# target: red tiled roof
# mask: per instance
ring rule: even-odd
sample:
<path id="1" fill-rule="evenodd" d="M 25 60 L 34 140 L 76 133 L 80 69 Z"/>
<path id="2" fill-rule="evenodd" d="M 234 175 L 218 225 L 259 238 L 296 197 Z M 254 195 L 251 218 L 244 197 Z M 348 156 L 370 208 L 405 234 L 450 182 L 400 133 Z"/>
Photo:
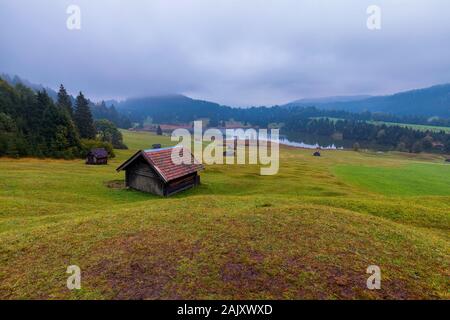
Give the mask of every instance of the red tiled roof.
<path id="1" fill-rule="evenodd" d="M 193 156 L 188 149 L 185 149 L 180 147 L 171 148 L 157 149 L 147 150 L 143 151 L 143 154 L 146 158 L 153 166 L 158 172 L 166 182 L 176 179 L 195 172 L 203 169 L 203 165 L 198 162 Z M 174 164 L 171 157 L 173 150 L 180 152 L 188 152 L 190 155 L 192 160 L 191 164 Z"/>
<path id="2" fill-rule="evenodd" d="M 138 158 L 142 156 L 157 172 L 165 182 L 167 182 L 204 169 L 203 165 L 199 163 L 188 149 L 180 147 L 170 147 L 172 148 L 152 149 L 139 151 L 115 170 L 119 171 L 124 170 Z M 177 152 L 181 155 L 187 152 L 190 156 L 192 160 L 190 164 L 176 164 L 172 162 L 172 158 L 171 156 L 173 151 Z"/>

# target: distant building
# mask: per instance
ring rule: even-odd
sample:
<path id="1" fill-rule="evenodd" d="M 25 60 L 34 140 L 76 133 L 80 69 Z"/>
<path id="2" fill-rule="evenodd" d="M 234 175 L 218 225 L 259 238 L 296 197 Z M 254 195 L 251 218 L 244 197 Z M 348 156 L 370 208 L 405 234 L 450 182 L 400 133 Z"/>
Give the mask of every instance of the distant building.
<path id="1" fill-rule="evenodd" d="M 227 139 L 229 140 L 224 139 L 223 142 L 223 146 L 224 150 L 229 149 L 236 151 L 237 147 L 237 139 L 235 138 L 231 139 Z"/>
<path id="2" fill-rule="evenodd" d="M 94 149 L 91 149 L 87 155 L 86 160 L 86 164 L 91 165 L 106 165 L 108 161 L 108 152 L 103 148 L 98 148 Z"/>
<path id="3" fill-rule="evenodd" d="M 235 151 L 233 150 L 227 149 L 229 150 L 225 150 L 223 153 L 223 156 L 228 157 L 234 156 L 235 155 Z"/>
<path id="4" fill-rule="evenodd" d="M 152 149 L 139 151 L 117 168 L 118 172 L 124 170 L 125 174 L 126 186 L 138 190 L 162 196 L 168 196 L 196 186 L 200 184 L 200 175 L 197 173 L 205 168 L 193 157 L 190 151 L 181 147 L 175 147 L 179 153 L 188 152 L 192 160 L 192 164 L 174 164 L 171 157 L 174 147 L 170 148 Z"/>

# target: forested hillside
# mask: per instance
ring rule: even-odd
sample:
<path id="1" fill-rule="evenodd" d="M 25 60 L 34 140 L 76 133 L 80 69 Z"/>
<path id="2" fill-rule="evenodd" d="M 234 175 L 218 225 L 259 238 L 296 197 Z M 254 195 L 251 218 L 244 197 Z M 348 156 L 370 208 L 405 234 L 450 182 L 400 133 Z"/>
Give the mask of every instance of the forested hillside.
<path id="1" fill-rule="evenodd" d="M 40 156 L 73 158 L 80 154 L 81 149 L 80 137 L 72 120 L 67 110 L 63 107 L 54 103 L 45 91 L 40 91 L 36 93 L 32 90 L 20 84 L 13 87 L 4 81 L 0 79 L 0 155 L 17 156 Z"/>
<path id="2" fill-rule="evenodd" d="M 352 99 L 348 98 L 345 102 L 338 99 L 331 101 L 327 100 L 297 101 L 286 105 L 286 107 L 296 107 L 315 106 L 322 109 L 335 110 L 344 110 L 354 112 L 361 112 L 366 111 L 387 113 L 397 115 L 415 115 L 429 117 L 443 117 L 450 118 L 450 84 L 443 84 L 426 88 L 397 93 L 392 95 Z"/>
<path id="3" fill-rule="evenodd" d="M 112 149 L 113 145 L 124 149 L 121 134 L 111 122 L 102 122 L 100 127 L 96 128 L 88 101 L 80 91 L 73 106 L 70 98 L 62 84 L 56 98 L 55 103 L 45 90 L 36 92 L 20 83 L 12 86 L 0 78 L 0 156 L 9 156 L 14 157 L 27 156 L 65 158 L 83 157 L 90 147 L 105 147 L 113 156 Z"/>
<path id="4" fill-rule="evenodd" d="M 411 126 L 407 127 L 397 125 L 393 123 L 422 124 L 427 125 L 450 126 L 450 120 L 446 118 L 429 118 L 424 116 L 406 115 L 396 115 L 385 113 L 376 113 L 368 112 L 354 113 L 342 110 L 326 110 L 313 107 L 282 107 L 278 106 L 270 107 L 233 108 L 205 101 L 197 100 L 181 95 L 170 95 L 166 96 L 152 97 L 127 100 L 119 104 L 118 108 L 129 115 L 134 121 L 142 123 L 147 120 L 157 123 L 188 123 L 200 119 L 209 119 L 209 127 L 221 126 L 225 122 L 231 120 L 237 121 L 243 124 L 261 128 L 274 127 L 281 127 L 281 132 L 302 133 L 331 137 L 336 136 L 356 143 L 355 148 L 360 143 L 373 146 L 382 146 L 387 149 L 418 153 L 423 151 L 445 153 L 450 153 L 450 135 L 443 132 L 419 130 Z M 374 123 L 378 121 L 390 122 L 394 125 Z"/>
<path id="5" fill-rule="evenodd" d="M 127 129 L 132 127 L 132 124 L 129 118 L 123 114 L 119 113 L 115 107 L 114 103 L 108 104 L 103 101 L 99 103 L 94 103 L 88 99 L 88 104 L 91 111 L 92 115 L 95 120 L 106 119 L 114 123 L 118 127 Z M 58 96 L 58 92 L 48 87 L 38 84 L 33 83 L 16 75 L 15 76 L 11 76 L 7 74 L 2 74 L 0 77 L 12 86 L 20 84 L 29 88 L 36 92 L 45 90 L 50 97 L 52 98 L 53 102 L 57 102 Z M 73 106 L 76 101 L 76 97 L 68 95 L 68 99 L 69 99 Z"/>
<path id="6" fill-rule="evenodd" d="M 141 122 L 150 117 L 154 122 L 161 123 L 185 123 L 200 118 L 225 118 L 233 114 L 233 108 L 222 106 L 216 103 L 194 99 L 181 95 L 168 95 L 164 96 L 156 96 L 128 99 L 118 104 L 118 109 L 125 114 L 135 122 Z M 234 111 L 239 110 L 234 108 Z"/>

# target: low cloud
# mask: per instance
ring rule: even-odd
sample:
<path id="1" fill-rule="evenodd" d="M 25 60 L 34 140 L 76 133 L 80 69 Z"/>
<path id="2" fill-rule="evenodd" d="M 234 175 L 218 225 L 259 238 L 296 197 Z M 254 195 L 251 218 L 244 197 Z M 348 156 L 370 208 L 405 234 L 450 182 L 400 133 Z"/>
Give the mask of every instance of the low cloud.
<path id="1" fill-rule="evenodd" d="M 366 9 L 374 1 L 356 0 L 337 1 L 261 0 L 232 1 L 228 0 L 200 0 L 168 1 L 160 0 L 102 1 L 2 0 L 0 6 L 0 71 L 17 74 L 32 81 L 55 87 L 62 82 L 71 91 L 84 90 L 89 97 L 100 99 L 175 93 L 180 93 L 231 105 L 274 105 L 305 97 L 329 96 L 349 94 L 383 94 L 450 81 L 450 21 L 448 17 L 450 2 L 437 0 L 377 1 L 382 10 L 382 30 L 372 32 L 366 28 Z M 67 30 L 66 25 L 66 9 L 73 3 L 81 8 L 81 30 Z"/>

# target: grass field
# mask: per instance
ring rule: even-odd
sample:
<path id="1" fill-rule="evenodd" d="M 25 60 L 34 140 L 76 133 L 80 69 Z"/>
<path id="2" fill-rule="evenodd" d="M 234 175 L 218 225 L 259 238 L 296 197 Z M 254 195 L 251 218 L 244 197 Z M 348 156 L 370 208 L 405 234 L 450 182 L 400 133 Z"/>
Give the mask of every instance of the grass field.
<path id="1" fill-rule="evenodd" d="M 195 298 L 248 299 L 359 299 L 449 299 L 450 223 L 450 165 L 445 165 L 439 156 L 395 153 L 361 153 L 349 151 L 324 151 L 321 158 L 311 156 L 311 151 L 282 147 L 279 174 L 274 176 L 259 176 L 259 166 L 249 165 L 208 166 L 202 174 L 202 186 L 169 198 L 162 198 L 121 188 L 116 180 L 123 180 L 124 174 L 115 172 L 115 168 L 138 149 L 147 148 L 154 143 L 171 144 L 169 138 L 124 131 L 124 139 L 130 150 L 117 150 L 117 157 L 106 166 L 85 166 L 82 160 L 0 159 L 0 299 L 59 299 L 191 299 Z M 82 271 L 81 290 L 69 291 L 66 286 L 68 265 L 79 265 Z M 366 268 L 370 265 L 379 265 L 382 272 L 381 290 L 368 290 Z"/>
<path id="2" fill-rule="evenodd" d="M 355 165 L 341 165 L 336 167 L 334 172 L 345 181 L 352 184 L 360 186 L 369 191 L 374 191 L 385 195 L 406 196 L 431 196 L 435 195 L 450 196 L 450 165 L 444 164 L 440 165 L 432 165 L 420 163 L 415 163 L 402 166 L 401 168 L 395 167 L 390 168 L 382 167 L 375 167 Z"/>

